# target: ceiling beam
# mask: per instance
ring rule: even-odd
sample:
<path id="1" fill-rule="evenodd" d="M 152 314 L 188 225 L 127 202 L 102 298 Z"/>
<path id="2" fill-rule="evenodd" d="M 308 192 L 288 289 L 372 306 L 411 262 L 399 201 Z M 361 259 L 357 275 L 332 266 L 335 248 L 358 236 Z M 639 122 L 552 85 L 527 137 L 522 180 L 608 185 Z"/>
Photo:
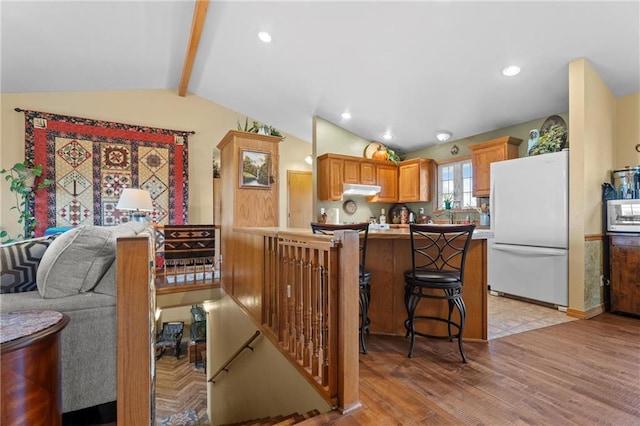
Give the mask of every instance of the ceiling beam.
<path id="1" fill-rule="evenodd" d="M 197 0 L 195 5 L 188 48 L 186 52 L 181 79 L 178 92 L 179 96 L 185 97 L 195 60 L 200 39 L 209 3 L 209 0 Z"/>

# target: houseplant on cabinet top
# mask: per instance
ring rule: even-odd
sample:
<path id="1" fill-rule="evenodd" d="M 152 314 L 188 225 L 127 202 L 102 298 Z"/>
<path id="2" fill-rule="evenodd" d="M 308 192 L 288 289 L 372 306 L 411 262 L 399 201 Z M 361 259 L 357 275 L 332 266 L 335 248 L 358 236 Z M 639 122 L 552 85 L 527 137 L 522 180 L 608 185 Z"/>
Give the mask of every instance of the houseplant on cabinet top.
<path id="1" fill-rule="evenodd" d="M 253 126 L 249 127 L 248 122 L 248 117 L 246 117 L 244 126 L 243 127 L 238 119 L 237 126 L 238 130 L 252 133 L 256 133 L 284 138 L 280 131 L 274 127 L 266 124 L 261 123 L 257 121 L 252 121 L 252 125 Z"/>
<path id="2" fill-rule="evenodd" d="M 31 238 L 35 229 L 39 223 L 31 213 L 30 204 L 33 192 L 41 189 L 54 183 L 48 179 L 44 179 L 35 186 L 35 180 L 42 175 L 43 166 L 41 164 L 32 166 L 26 161 L 19 163 L 15 163 L 11 169 L 4 169 L 0 170 L 0 174 L 6 175 L 5 179 L 10 185 L 9 190 L 15 195 L 15 205 L 10 208 L 18 212 L 18 223 L 22 224 L 23 228 L 23 234 L 19 234 L 16 239 L 26 238 Z M 5 243 L 13 241 L 8 235 L 8 231 L 2 230 L 0 233 L 0 242 Z"/>

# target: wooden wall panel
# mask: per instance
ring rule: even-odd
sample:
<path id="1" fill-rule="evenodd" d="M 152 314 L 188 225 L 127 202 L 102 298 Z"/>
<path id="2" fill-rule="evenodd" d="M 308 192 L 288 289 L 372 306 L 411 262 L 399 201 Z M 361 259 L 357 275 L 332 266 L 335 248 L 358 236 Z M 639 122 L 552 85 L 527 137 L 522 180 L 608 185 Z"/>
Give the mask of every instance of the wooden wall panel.
<path id="1" fill-rule="evenodd" d="M 222 245 L 221 284 L 229 294 L 238 297 L 248 294 L 255 294 L 248 292 L 250 288 L 234 288 L 239 284 L 252 286 L 257 284 L 243 284 L 249 281 L 246 277 L 254 272 L 236 268 L 235 260 L 247 253 L 251 243 L 233 231 L 233 227 L 278 227 L 279 183 L 278 169 L 279 159 L 279 143 L 282 138 L 239 131 L 229 131 L 217 146 L 221 152 L 221 175 L 220 180 L 221 206 L 221 235 Z M 258 189 L 241 187 L 240 182 L 242 157 L 241 150 L 266 152 L 270 153 L 270 167 L 271 183 L 269 187 Z M 248 305 L 260 309 L 260 300 L 251 300 L 252 304 Z M 254 266 L 259 268 L 261 263 Z M 242 276 L 241 280 L 235 279 Z"/>

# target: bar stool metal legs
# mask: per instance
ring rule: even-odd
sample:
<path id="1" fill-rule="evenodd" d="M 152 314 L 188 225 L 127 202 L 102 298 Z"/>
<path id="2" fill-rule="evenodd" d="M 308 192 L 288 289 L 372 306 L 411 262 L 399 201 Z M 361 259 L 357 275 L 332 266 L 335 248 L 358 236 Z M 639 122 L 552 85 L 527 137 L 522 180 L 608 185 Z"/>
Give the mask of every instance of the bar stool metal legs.
<path id="1" fill-rule="evenodd" d="M 359 332 L 360 338 L 360 342 L 362 349 L 362 351 L 365 355 L 367 352 L 365 340 L 365 333 L 368 334 L 369 332 L 370 320 L 368 316 L 368 312 L 370 301 L 370 284 L 367 282 L 361 282 L 359 286 L 359 294 L 360 316 L 360 328 Z"/>
<path id="2" fill-rule="evenodd" d="M 468 362 L 462 344 L 462 335 L 466 318 L 466 306 L 462 297 L 461 288 L 453 289 L 444 289 L 442 295 L 433 294 L 424 292 L 425 289 L 411 284 L 405 284 L 405 307 L 407 311 L 407 319 L 405 322 L 406 333 L 405 337 L 411 337 L 410 347 L 408 357 L 412 358 L 415 345 L 415 335 L 436 338 L 446 338 L 451 342 L 454 338 L 458 338 L 458 347 L 464 363 Z M 443 318 L 423 315 L 416 316 L 415 311 L 422 298 L 433 299 L 446 299 L 448 303 L 448 314 L 447 318 Z M 439 336 L 427 333 L 416 331 L 415 326 L 415 320 L 431 320 L 443 322 L 447 324 L 447 336 Z M 460 321 L 458 322 L 452 320 L 454 308 L 457 308 L 460 316 Z"/>

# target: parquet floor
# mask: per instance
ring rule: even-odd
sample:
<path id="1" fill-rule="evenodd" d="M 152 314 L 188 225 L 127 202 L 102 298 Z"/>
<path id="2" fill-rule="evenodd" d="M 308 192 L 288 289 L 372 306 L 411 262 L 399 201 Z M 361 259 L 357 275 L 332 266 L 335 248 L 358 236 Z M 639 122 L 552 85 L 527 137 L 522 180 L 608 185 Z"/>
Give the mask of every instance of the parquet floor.
<path id="1" fill-rule="evenodd" d="M 194 363 L 189 363 L 186 348 L 178 359 L 169 352 L 156 361 L 156 418 L 158 422 L 161 418 L 193 408 L 197 413 L 203 425 L 208 425 L 207 419 L 207 379 L 203 368 L 197 368 Z"/>

